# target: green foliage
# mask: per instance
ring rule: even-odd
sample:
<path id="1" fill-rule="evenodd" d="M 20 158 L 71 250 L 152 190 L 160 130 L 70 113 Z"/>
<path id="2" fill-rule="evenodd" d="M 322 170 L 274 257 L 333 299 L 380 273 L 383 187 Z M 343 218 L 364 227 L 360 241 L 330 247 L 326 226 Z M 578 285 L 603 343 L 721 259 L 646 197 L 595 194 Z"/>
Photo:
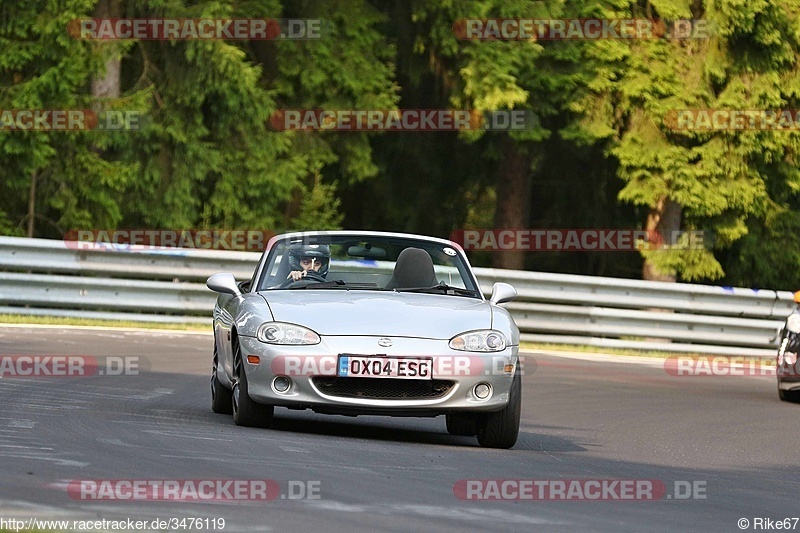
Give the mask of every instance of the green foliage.
<path id="1" fill-rule="evenodd" d="M 530 228 L 641 228 L 650 212 L 667 199 L 680 206 L 682 230 L 702 230 L 715 237 L 706 249 L 658 250 L 627 254 L 530 254 L 527 265 L 535 269 L 639 277 L 642 262 L 683 279 L 780 288 L 800 288 L 800 197 L 800 131 L 703 131 L 674 128 L 675 111 L 690 109 L 800 109 L 800 0 L 597 0 L 373 2 L 365 0 L 119 0 L 124 17 L 217 18 L 271 17 L 325 19 L 323 39 L 263 41 L 149 41 L 93 42 L 73 38 L 67 30 L 70 20 L 93 16 L 98 0 L 6 0 L 0 4 L 0 109 L 83 109 L 139 112 L 142 127 L 134 131 L 0 131 L 0 233 L 22 235 L 28 230 L 29 198 L 35 187 L 34 236 L 59 238 L 69 229 L 128 227 L 192 228 L 333 229 L 345 226 L 418 232 L 447 237 L 455 229 L 492 226 L 495 215 L 511 208 L 527 208 Z M 537 126 L 520 132 L 386 133 L 271 131 L 268 126 L 272 114 L 283 109 L 398 109 L 527 110 L 539 118 Z M 460 40 L 453 27 L 460 18 L 624 18 L 706 19 L 713 31 L 709 39 L 620 39 L 545 41 Z M 497 193 L 509 151 L 523 155 L 526 169 L 518 176 L 532 191 L 530 200 Z M 103 75 L 111 59 L 121 59 L 120 97 L 100 99 L 92 93 L 92 80 Z M 490 264 L 491 254 L 474 254 L 473 263 Z"/>
<path id="2" fill-rule="evenodd" d="M 584 97 L 571 107 L 584 117 L 568 131 L 572 138 L 585 142 L 608 141 L 608 153 L 619 161 L 618 176 L 626 183 L 619 195 L 620 200 L 651 208 L 666 197 L 681 205 L 684 227 L 700 227 L 714 233 L 717 254 L 747 234 L 751 221 L 763 220 L 769 200 L 768 181 L 797 183 L 797 132 L 675 130 L 668 115 L 683 109 L 779 109 L 796 107 L 798 90 L 797 35 L 792 31 L 799 2 L 792 1 L 780 3 L 727 0 L 690 4 L 677 1 L 652 2 L 653 14 L 666 18 L 687 17 L 711 19 L 716 34 L 710 39 L 671 40 L 665 39 L 597 44 L 591 54 L 600 66 Z M 673 273 L 689 280 L 716 279 L 724 275 L 723 267 L 711 250 L 687 252 L 649 252 L 642 255 L 663 272 Z M 613 48 L 628 47 L 628 53 L 607 53 Z"/>
<path id="3" fill-rule="evenodd" d="M 75 39 L 66 32 L 70 19 L 91 17 L 97 0 L 71 1 L 65 8 L 43 0 L 26 5 L 25 1 L 3 5 L 0 66 L 4 89 L 0 97 L 1 108 L 114 109 L 142 113 L 141 129 L 127 132 L 4 132 L 0 138 L 0 149 L 8 161 L 1 171 L 7 194 L 0 205 L 3 227 L 24 226 L 31 177 L 37 175 L 37 217 L 51 221 L 50 227 L 37 226 L 37 236 L 59 236 L 70 229 L 119 226 L 184 228 L 213 227 L 283 228 L 297 192 L 310 192 L 312 207 L 323 201 L 331 226 L 340 223 L 333 189 L 323 185 L 306 190 L 304 184 L 320 169 L 331 167 L 345 182 L 357 182 L 377 175 L 366 135 L 320 135 L 295 132 L 272 132 L 267 127 L 271 114 L 280 108 L 393 108 L 396 101 L 391 48 L 382 45 L 383 38 L 376 27 L 384 18 L 367 3 L 333 1 L 291 5 L 293 18 L 328 18 L 333 34 L 322 40 L 257 42 L 212 40 L 99 43 Z M 204 18 L 281 17 L 283 7 L 274 0 L 189 2 L 123 1 L 123 12 L 130 17 Z M 108 59 L 116 54 L 122 58 L 121 98 L 101 101 L 91 96 L 90 81 L 103 73 Z"/>
<path id="4" fill-rule="evenodd" d="M 22 233 L 28 217 L 27 202 L 31 181 L 35 176 L 37 189 L 35 217 L 37 226 L 43 227 L 39 235 L 57 235 L 69 228 L 90 225 L 111 226 L 121 221 L 122 215 L 118 201 L 119 193 L 130 176 L 132 165 L 125 162 L 106 160 L 95 148 L 96 133 L 80 131 L 6 131 L 0 132 L 0 150 L 4 163 L 0 168 L 0 181 L 3 185 L 0 203 L 4 227 L 15 227 L 14 233 Z M 71 19 L 89 16 L 94 2 L 83 0 L 69 0 L 64 2 L 3 2 L 0 10 L 0 110 L 76 110 L 89 108 L 90 100 L 87 94 L 87 86 L 91 76 L 102 67 L 93 56 L 91 46 L 68 36 L 65 28 Z"/>
<path id="5" fill-rule="evenodd" d="M 339 210 L 341 202 L 335 195 L 336 191 L 336 184 L 326 184 L 322 183 L 320 174 L 316 174 L 314 183 L 310 190 L 304 190 L 300 211 L 298 216 L 292 220 L 292 228 L 297 231 L 312 230 L 336 230 L 342 228 L 343 215 Z"/>
<path id="6" fill-rule="evenodd" d="M 791 209 L 773 206 L 763 218 L 756 219 L 748 227 L 748 234 L 738 241 L 725 252 L 726 264 L 729 264 L 724 281 L 731 285 L 758 288 L 780 288 L 793 291 L 800 289 L 800 221 L 800 209 L 796 203 Z"/>

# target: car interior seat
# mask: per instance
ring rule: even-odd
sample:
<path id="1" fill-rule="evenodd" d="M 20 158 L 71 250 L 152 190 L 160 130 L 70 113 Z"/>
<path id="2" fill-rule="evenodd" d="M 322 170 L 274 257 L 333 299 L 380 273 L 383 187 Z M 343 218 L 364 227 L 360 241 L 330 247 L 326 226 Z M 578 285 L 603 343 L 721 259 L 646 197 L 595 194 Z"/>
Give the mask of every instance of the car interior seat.
<path id="1" fill-rule="evenodd" d="M 438 284 L 432 260 L 430 256 L 425 250 L 417 248 L 410 247 L 403 250 L 399 255 L 396 262 L 393 273 L 385 288 L 390 289 L 405 288 L 428 287 Z"/>

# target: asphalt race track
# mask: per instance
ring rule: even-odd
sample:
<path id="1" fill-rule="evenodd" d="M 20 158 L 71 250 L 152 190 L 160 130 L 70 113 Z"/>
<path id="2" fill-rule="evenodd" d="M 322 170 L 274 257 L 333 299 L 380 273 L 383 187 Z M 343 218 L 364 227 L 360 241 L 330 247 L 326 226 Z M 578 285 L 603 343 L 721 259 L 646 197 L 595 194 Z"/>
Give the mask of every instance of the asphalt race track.
<path id="1" fill-rule="evenodd" d="M 762 523 L 800 516 L 799 406 L 778 401 L 774 377 L 679 377 L 668 375 L 661 360 L 645 360 L 646 364 L 534 354 L 526 355 L 521 436 L 513 450 L 483 450 L 474 438 L 448 435 L 443 418 L 421 419 L 329 416 L 277 408 L 275 429 L 264 430 L 236 427 L 231 417 L 210 411 L 209 373 L 212 340 L 211 335 L 61 328 L 0 327 L 0 356 L 90 356 L 106 363 L 104 374 L 79 377 L 17 376 L 0 378 L 0 465 L 0 519 L 147 520 L 189 517 L 225 520 L 224 532 L 265 531 L 747 531 Z M 83 480 L 223 480 L 268 480 L 272 498 L 213 502 L 91 499 L 74 489 Z M 656 498 L 612 499 L 581 498 L 517 499 L 508 482 L 502 486 L 509 501 L 477 500 L 474 495 L 495 496 L 503 480 L 539 480 L 547 490 L 592 480 L 644 483 L 667 489 Z M 138 368 L 119 375 L 119 360 L 136 361 Z M 466 480 L 474 480 L 470 499 L 463 499 Z M 750 522 L 743 530 L 737 524 L 743 517 Z M 800 530 L 800 523 L 789 521 L 790 529 Z"/>

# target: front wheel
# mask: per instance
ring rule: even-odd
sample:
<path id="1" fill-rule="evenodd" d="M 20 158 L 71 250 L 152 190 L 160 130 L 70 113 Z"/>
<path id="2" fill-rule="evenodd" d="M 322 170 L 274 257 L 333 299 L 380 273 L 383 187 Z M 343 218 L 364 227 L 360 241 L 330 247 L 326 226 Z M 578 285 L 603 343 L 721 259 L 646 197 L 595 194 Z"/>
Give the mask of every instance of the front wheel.
<path id="1" fill-rule="evenodd" d="M 232 390 L 222 385 L 217 376 L 218 364 L 218 353 L 216 339 L 215 340 L 211 380 L 211 403 L 212 411 L 216 413 L 227 414 L 232 414 L 233 410 L 232 405 Z"/>
<path id="2" fill-rule="evenodd" d="M 506 407 L 499 411 L 486 414 L 477 422 L 477 438 L 480 445 L 484 447 L 505 449 L 513 447 L 518 438 L 521 413 L 521 398 L 522 394 L 521 377 L 518 367 L 509 392 L 509 401 Z"/>
<path id="3" fill-rule="evenodd" d="M 274 406 L 262 404 L 254 401 L 249 395 L 247 378 L 241 357 L 240 349 L 237 341 L 234 356 L 234 373 L 236 377 L 232 393 L 233 415 L 234 423 L 240 426 L 266 428 L 271 427 L 274 413 Z"/>

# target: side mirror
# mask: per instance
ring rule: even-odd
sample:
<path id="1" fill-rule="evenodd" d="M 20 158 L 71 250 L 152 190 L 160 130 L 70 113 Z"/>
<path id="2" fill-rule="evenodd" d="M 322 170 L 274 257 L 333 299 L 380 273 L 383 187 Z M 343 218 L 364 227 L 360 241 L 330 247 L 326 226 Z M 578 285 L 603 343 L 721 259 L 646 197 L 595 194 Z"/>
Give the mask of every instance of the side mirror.
<path id="1" fill-rule="evenodd" d="M 206 283 L 206 286 L 213 291 L 219 293 L 230 294 L 236 296 L 241 294 L 233 274 L 226 272 L 213 274 L 209 277 Z"/>
<path id="2" fill-rule="evenodd" d="M 496 282 L 493 286 L 490 301 L 491 303 L 496 305 L 514 300 L 517 296 L 517 292 L 513 286 L 507 283 L 501 282 Z"/>

